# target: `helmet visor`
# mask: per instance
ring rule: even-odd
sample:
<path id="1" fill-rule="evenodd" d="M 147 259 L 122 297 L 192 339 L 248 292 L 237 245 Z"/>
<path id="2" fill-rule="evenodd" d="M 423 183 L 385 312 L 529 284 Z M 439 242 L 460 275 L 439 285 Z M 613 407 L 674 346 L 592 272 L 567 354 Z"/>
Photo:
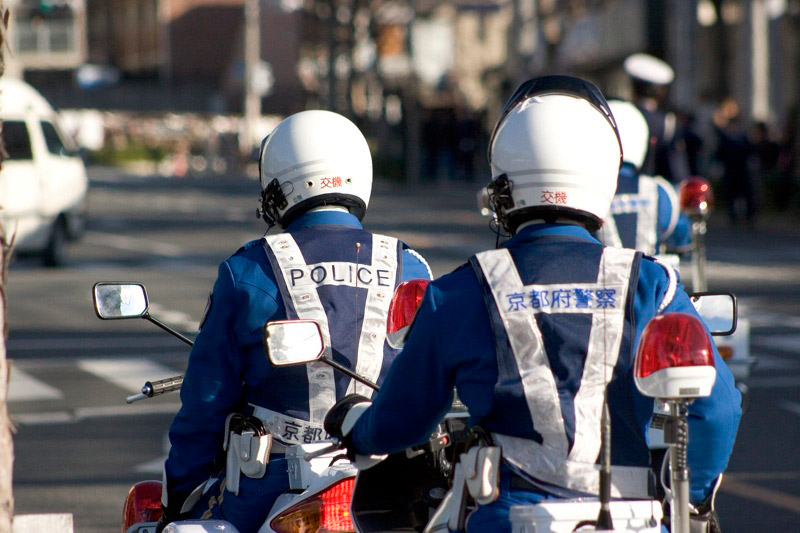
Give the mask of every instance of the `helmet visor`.
<path id="1" fill-rule="evenodd" d="M 491 148 L 498 130 L 507 115 L 519 104 L 530 98 L 541 95 L 550 94 L 558 94 L 576 97 L 585 100 L 603 115 L 611 126 L 617 139 L 620 150 L 620 165 L 622 161 L 622 144 L 617 125 L 610 108 L 604 96 L 596 86 L 582 79 L 564 75 L 550 75 L 531 79 L 524 82 L 519 86 L 506 103 L 494 128 L 490 137 L 488 159 L 491 164 Z"/>

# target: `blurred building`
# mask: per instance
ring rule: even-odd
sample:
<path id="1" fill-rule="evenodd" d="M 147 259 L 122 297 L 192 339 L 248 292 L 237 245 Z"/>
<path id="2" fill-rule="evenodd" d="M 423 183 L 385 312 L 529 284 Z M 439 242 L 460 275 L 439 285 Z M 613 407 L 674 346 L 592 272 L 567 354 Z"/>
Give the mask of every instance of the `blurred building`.
<path id="1" fill-rule="evenodd" d="M 58 107 L 97 107 L 106 109 L 235 112 L 241 112 L 244 93 L 244 0 L 10 0 L 12 19 L 11 27 L 12 71 L 35 85 Z M 296 67 L 298 57 L 301 18 L 290 2 L 283 0 L 261 1 L 261 57 L 268 65 L 273 83 L 263 101 L 264 112 L 284 112 L 302 108 L 303 99 Z"/>
<path id="2" fill-rule="evenodd" d="M 86 8 L 84 0 L 6 0 L 4 3 L 12 15 L 9 23 L 8 38 L 11 54 L 6 54 L 6 74 L 19 77 L 25 71 L 77 68 L 86 61 L 87 54 L 86 35 Z"/>
<path id="3" fill-rule="evenodd" d="M 649 0 L 645 2 L 637 0 L 513 0 L 514 17 L 510 32 L 508 75 L 511 80 L 546 72 L 567 72 L 587 77 L 611 94 L 626 96 L 628 81 L 622 70 L 622 63 L 627 54 L 646 52 L 666 60 L 674 67 L 676 77 L 669 94 L 669 104 L 676 108 L 701 115 L 728 96 L 738 100 L 746 119 L 763 120 L 781 129 L 800 101 L 800 0 Z"/>
<path id="4" fill-rule="evenodd" d="M 259 0 L 261 104 L 262 113 L 284 115 L 308 107 L 328 108 L 353 117 L 372 139 L 381 171 L 415 179 L 468 179 L 486 176 L 485 141 L 504 100 L 521 80 L 548 72 L 585 76 L 611 95 L 625 96 L 630 87 L 621 65 L 627 55 L 644 51 L 668 61 L 677 72 L 668 97 L 670 106 L 703 117 L 726 96 L 737 98 L 746 119 L 764 120 L 778 130 L 800 128 L 800 0 Z M 59 107 L 91 107 L 128 110 L 211 112 L 243 114 L 245 68 L 245 0 L 6 0 L 12 12 L 8 71 L 26 78 Z"/>

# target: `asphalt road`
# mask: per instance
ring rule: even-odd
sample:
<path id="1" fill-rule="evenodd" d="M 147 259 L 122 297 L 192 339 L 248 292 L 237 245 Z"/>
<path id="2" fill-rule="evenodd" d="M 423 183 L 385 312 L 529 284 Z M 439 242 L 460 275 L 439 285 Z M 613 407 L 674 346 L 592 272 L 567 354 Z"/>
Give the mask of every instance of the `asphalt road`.
<path id="1" fill-rule="evenodd" d="M 97 280 L 138 281 L 146 283 L 154 315 L 190 336 L 196 330 L 219 263 L 241 244 L 261 236 L 265 225 L 254 217 L 258 182 L 244 177 L 210 177 L 181 180 L 124 175 L 109 169 L 91 169 L 90 225 L 84 239 L 71 248 L 70 262 L 61 269 L 46 269 L 33 259 L 14 259 L 8 278 L 9 357 L 13 363 L 9 409 L 16 425 L 14 487 L 17 514 L 61 512 L 73 513 L 76 532 L 99 532 L 119 529 L 122 504 L 131 482 L 160 478 L 161 463 L 166 452 L 165 432 L 179 403 L 174 394 L 126 406 L 125 397 L 136 392 L 144 381 L 183 372 L 189 347 L 144 320 L 100 321 L 94 316 L 90 289 Z M 752 327 L 752 353 L 759 358 L 750 380 L 751 400 L 718 501 L 726 533 L 765 528 L 781 531 L 793 529 L 800 518 L 800 458 L 796 452 L 800 438 L 800 312 L 795 304 L 800 296 L 800 232 L 796 221 L 772 220 L 755 230 L 728 228 L 723 219 L 714 219 L 709 236 L 709 273 L 711 290 L 734 290 Z M 494 246 L 495 238 L 475 207 L 476 184 L 459 182 L 402 187 L 379 180 L 364 224 L 370 230 L 392 234 L 411 244 L 427 258 L 437 277 L 453 269 L 473 253 Z"/>

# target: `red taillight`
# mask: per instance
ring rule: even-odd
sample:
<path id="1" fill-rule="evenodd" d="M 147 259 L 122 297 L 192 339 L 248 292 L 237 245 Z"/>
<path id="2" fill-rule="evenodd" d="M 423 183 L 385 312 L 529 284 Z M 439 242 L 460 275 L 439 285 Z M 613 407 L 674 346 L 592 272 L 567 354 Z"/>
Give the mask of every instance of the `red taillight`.
<path id="1" fill-rule="evenodd" d="M 412 280 L 401 283 L 396 289 L 389 307 L 387 323 L 387 337 L 390 345 L 396 348 L 402 347 L 408 329 L 412 323 L 420 305 L 429 281 L 427 280 L 417 279 L 419 280 Z"/>
<path id="2" fill-rule="evenodd" d="M 713 194 L 710 183 L 706 180 L 701 178 L 691 178 L 681 182 L 679 186 L 679 194 L 681 211 L 690 215 L 703 215 L 709 212 L 713 206 Z"/>
<path id="3" fill-rule="evenodd" d="M 635 379 L 638 388 L 644 395 L 663 398 L 708 396 L 715 378 L 714 362 L 712 342 L 700 320 L 694 316 L 682 313 L 671 313 L 653 318 L 646 326 L 641 337 L 635 360 Z"/>
<path id="4" fill-rule="evenodd" d="M 123 511 L 122 526 L 121 530 L 123 533 L 133 524 L 149 522 L 157 522 L 161 516 L 162 482 L 150 480 L 136 483 L 131 488 L 126 498 Z"/>
<path id="5" fill-rule="evenodd" d="M 279 533 L 347 533 L 354 532 L 355 528 L 350 513 L 350 508 L 354 486 L 355 478 L 348 478 L 336 484 L 324 491 L 300 502 L 283 512 L 271 521 L 270 526 L 273 530 Z"/>
<path id="6" fill-rule="evenodd" d="M 320 531 L 341 532 L 355 531 L 351 516 L 350 509 L 355 480 L 356 479 L 352 478 L 343 481 L 322 493 L 320 496 L 322 503 L 322 517 Z"/>

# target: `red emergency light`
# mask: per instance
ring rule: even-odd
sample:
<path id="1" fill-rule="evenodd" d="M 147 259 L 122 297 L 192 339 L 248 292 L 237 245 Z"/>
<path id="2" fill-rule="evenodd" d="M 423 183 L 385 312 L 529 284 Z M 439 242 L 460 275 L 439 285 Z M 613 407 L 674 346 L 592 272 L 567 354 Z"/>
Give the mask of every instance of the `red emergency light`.
<path id="1" fill-rule="evenodd" d="M 124 504 L 121 531 L 124 533 L 134 524 L 153 522 L 157 522 L 161 516 L 162 483 L 159 481 L 150 480 L 139 482 L 133 485 L 129 491 Z"/>
<path id="2" fill-rule="evenodd" d="M 690 178 L 681 182 L 679 186 L 679 197 L 681 211 L 688 215 L 705 215 L 709 213 L 713 207 L 713 192 L 710 184 L 707 180 L 700 178 Z"/>
<path id="3" fill-rule="evenodd" d="M 712 342 L 701 321 L 695 316 L 683 313 L 671 313 L 655 317 L 648 322 L 642 334 L 636 354 L 634 374 L 637 387 L 644 396 L 664 399 L 677 398 L 696 398 L 710 395 L 716 376 L 713 353 Z"/>
<path id="4" fill-rule="evenodd" d="M 406 336 L 420 305 L 429 281 L 422 279 L 405 281 L 396 288 L 390 304 L 387 322 L 387 340 L 392 347 L 399 349 L 403 346 Z"/>

